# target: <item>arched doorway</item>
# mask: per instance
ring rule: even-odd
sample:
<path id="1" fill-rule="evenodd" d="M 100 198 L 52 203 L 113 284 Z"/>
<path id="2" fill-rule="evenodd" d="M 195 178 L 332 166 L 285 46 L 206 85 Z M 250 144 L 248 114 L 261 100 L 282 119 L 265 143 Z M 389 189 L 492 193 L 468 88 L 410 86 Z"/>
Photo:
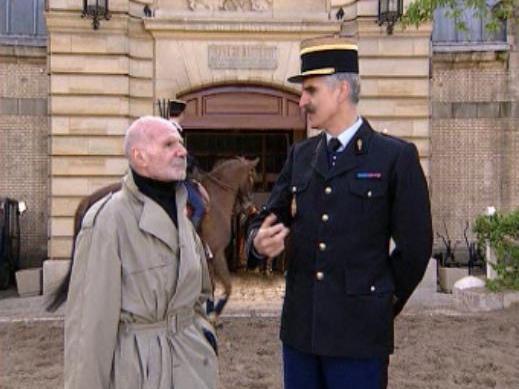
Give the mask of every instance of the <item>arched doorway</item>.
<path id="1" fill-rule="evenodd" d="M 306 136 L 306 121 L 298 106 L 299 95 L 259 84 L 232 84 L 209 86 L 177 96 L 187 102 L 186 113 L 182 124 L 185 130 L 185 140 L 191 153 L 197 157 L 203 169 L 209 170 L 216 160 L 239 155 L 249 158 L 260 157 L 260 163 L 258 170 L 259 179 L 256 186 L 256 193 L 259 198 L 270 191 L 285 160 L 290 145 Z"/>
<path id="2" fill-rule="evenodd" d="M 179 94 L 178 97 L 186 101 L 187 105 L 183 122 L 185 141 L 188 149 L 199 161 L 201 168 L 208 171 L 217 160 L 240 155 L 250 159 L 260 157 L 260 162 L 257 169 L 258 175 L 255 187 L 254 199 L 257 206 L 261 206 L 265 201 L 285 161 L 289 148 L 293 143 L 306 137 L 306 120 L 298 107 L 299 96 L 295 93 L 265 85 L 255 84 L 222 84 L 209 86 Z M 240 264 L 239 251 L 235 246 L 232 251 L 233 255 L 228 257 L 230 269 L 236 269 Z"/>

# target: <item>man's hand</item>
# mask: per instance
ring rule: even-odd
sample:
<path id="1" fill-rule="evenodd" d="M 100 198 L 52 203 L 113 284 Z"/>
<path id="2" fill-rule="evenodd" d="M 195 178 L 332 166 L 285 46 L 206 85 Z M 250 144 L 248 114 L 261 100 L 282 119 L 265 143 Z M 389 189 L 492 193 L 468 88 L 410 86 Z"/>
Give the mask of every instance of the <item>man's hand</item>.
<path id="1" fill-rule="evenodd" d="M 278 218 L 273 214 L 271 214 L 266 217 L 261 226 L 258 230 L 253 242 L 254 247 L 258 254 L 267 256 L 272 258 L 280 254 L 285 249 L 284 240 L 290 230 L 281 223 L 274 224 Z"/>

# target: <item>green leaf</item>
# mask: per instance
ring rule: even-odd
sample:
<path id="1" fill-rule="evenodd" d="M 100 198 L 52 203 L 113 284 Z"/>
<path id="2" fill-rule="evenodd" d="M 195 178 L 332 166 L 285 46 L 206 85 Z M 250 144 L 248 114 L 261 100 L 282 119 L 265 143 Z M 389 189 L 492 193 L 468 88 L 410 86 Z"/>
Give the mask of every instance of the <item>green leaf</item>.
<path id="1" fill-rule="evenodd" d="M 434 10 L 440 7 L 446 7 L 445 15 L 454 21 L 456 28 L 460 31 L 465 32 L 468 30 L 466 24 L 462 19 L 464 10 L 473 9 L 475 17 L 479 17 L 486 21 L 485 29 L 490 32 L 495 32 L 499 30 L 502 21 L 512 18 L 514 13 L 514 7 L 519 6 L 519 0 L 503 0 L 491 9 L 487 5 L 486 0 L 415 0 L 409 4 L 400 21 L 403 28 L 414 26 L 417 28 L 422 24 L 432 21 L 434 14 Z"/>

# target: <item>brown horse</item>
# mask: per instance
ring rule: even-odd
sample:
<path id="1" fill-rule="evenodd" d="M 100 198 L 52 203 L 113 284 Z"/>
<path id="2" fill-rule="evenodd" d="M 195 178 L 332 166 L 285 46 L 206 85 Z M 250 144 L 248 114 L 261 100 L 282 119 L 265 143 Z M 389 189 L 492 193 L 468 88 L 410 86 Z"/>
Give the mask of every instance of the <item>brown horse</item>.
<path id="1" fill-rule="evenodd" d="M 232 291 L 231 279 L 225 255 L 225 250 L 229 243 L 232 235 L 231 226 L 231 217 L 234 212 L 235 206 L 238 206 L 235 213 L 244 212 L 249 215 L 255 211 L 251 196 L 255 175 L 255 169 L 260 159 L 250 161 L 244 158 L 225 160 L 215 165 L 211 172 L 202 176 L 201 183 L 207 190 L 211 198 L 211 204 L 201 224 L 201 237 L 209 247 L 213 256 L 209 268 L 214 279 L 218 279 L 222 283 L 224 290 L 224 296 L 215 309 L 216 315 L 220 313 Z"/>
<path id="2" fill-rule="evenodd" d="M 249 214 L 253 212 L 254 206 L 251 200 L 251 195 L 255 174 L 255 168 L 260 159 L 250 160 L 240 157 L 218 162 L 211 172 L 201 174 L 201 181 L 204 188 L 208 191 L 211 201 L 206 213 L 202 221 L 200 234 L 202 239 L 208 246 L 213 254 L 213 259 L 208 261 L 213 283 L 215 278 L 223 284 L 225 297 L 217 304 L 215 311 L 218 316 L 231 293 L 231 279 L 224 252 L 231 239 L 231 219 L 234 212 L 244 212 Z M 101 188 L 81 200 L 74 214 L 73 244 L 71 257 L 73 261 L 75 241 L 80 230 L 83 217 L 92 205 L 110 193 L 118 192 L 123 184 L 119 181 Z M 54 311 L 66 301 L 68 292 L 73 262 L 71 262 L 71 266 L 66 276 L 56 291 L 51 302 L 47 307 L 47 311 Z"/>

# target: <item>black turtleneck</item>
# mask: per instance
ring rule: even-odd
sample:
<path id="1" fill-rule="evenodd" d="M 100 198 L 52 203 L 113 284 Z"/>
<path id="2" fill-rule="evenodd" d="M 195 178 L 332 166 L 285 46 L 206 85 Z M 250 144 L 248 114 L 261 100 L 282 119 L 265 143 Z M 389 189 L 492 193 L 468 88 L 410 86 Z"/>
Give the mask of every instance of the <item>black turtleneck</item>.
<path id="1" fill-rule="evenodd" d="M 139 175 L 136 171 L 132 169 L 132 173 L 134 178 L 135 183 L 141 192 L 159 204 L 166 212 L 170 217 L 174 224 L 178 227 L 177 216 L 177 210 L 175 197 L 177 181 L 165 182 L 160 181 Z"/>

